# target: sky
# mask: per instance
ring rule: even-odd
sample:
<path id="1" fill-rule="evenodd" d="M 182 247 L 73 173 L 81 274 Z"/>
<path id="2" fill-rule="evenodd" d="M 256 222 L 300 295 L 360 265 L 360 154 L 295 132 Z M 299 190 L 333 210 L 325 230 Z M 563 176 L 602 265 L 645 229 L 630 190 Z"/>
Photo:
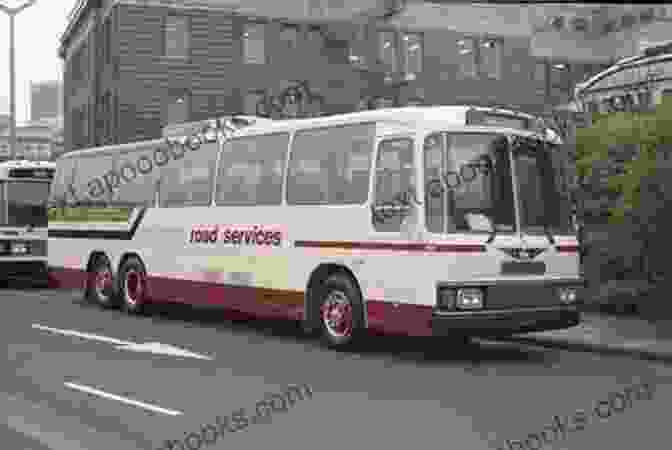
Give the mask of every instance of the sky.
<path id="1" fill-rule="evenodd" d="M 21 123 L 28 120 L 29 116 L 30 86 L 30 81 L 37 81 L 58 80 L 62 79 L 62 64 L 57 52 L 59 44 L 59 38 L 66 28 L 68 15 L 75 5 L 77 0 L 38 0 L 35 4 L 18 14 L 15 19 L 15 45 L 17 122 Z M 9 19 L 6 14 L 0 12 L 0 113 L 9 113 Z M 23 3 L 23 0 L 0 0 L 0 2 L 11 7 Z"/>

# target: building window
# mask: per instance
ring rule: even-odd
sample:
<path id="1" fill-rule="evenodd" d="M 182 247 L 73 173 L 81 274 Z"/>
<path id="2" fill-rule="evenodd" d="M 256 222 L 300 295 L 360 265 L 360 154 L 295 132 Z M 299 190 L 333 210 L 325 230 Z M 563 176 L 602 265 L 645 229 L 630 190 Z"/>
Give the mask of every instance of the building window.
<path id="1" fill-rule="evenodd" d="M 621 24 L 624 29 L 629 28 L 630 28 L 635 25 L 636 21 L 636 17 L 634 15 L 630 14 L 625 14 L 621 19 Z"/>
<path id="2" fill-rule="evenodd" d="M 324 49 L 325 45 L 324 40 L 325 42 L 323 31 L 318 27 L 311 27 L 308 31 L 307 39 L 313 50 L 313 52 L 321 53 Z"/>
<path id="3" fill-rule="evenodd" d="M 390 108 L 394 107 L 395 103 L 393 98 L 385 97 L 379 97 L 381 98 L 376 98 L 374 101 L 374 109 L 381 109 Z"/>
<path id="4" fill-rule="evenodd" d="M 265 24 L 250 23 L 245 25 L 243 35 L 243 62 L 247 64 L 266 64 L 265 43 Z"/>
<path id="5" fill-rule="evenodd" d="M 565 18 L 562 16 L 556 16 L 558 17 L 553 17 L 548 21 L 550 22 L 550 26 L 557 31 L 562 31 L 565 27 Z"/>
<path id="6" fill-rule="evenodd" d="M 584 32 L 588 30 L 588 20 L 584 18 L 580 17 L 577 17 L 572 20 L 572 26 L 574 30 L 575 31 L 580 32 Z"/>
<path id="7" fill-rule="evenodd" d="M 533 81 L 539 83 L 545 83 L 546 81 L 546 63 L 542 61 L 535 63 L 533 75 Z"/>
<path id="8" fill-rule="evenodd" d="M 652 22 L 653 18 L 654 18 L 655 12 L 654 8 L 647 8 L 641 12 L 640 15 L 640 22 L 644 24 L 646 24 Z"/>
<path id="9" fill-rule="evenodd" d="M 605 34 L 611 33 L 617 29 L 616 25 L 616 21 L 612 20 L 611 20 L 604 25 L 603 32 Z"/>
<path id="10" fill-rule="evenodd" d="M 561 63 L 557 63 L 552 65 L 551 70 L 551 85 L 553 89 L 559 89 L 565 92 L 571 92 L 571 67 L 567 64 Z"/>
<path id="11" fill-rule="evenodd" d="M 245 94 L 243 101 L 243 107 L 245 115 L 260 115 L 260 113 L 265 113 L 265 109 L 261 105 L 264 99 L 264 93 L 257 91 L 252 91 Z"/>
<path id="12" fill-rule="evenodd" d="M 190 108 L 189 106 L 190 100 L 188 92 L 182 92 L 177 94 L 172 94 L 168 96 L 164 112 L 164 125 L 174 124 L 188 122 L 189 120 L 189 114 Z"/>
<path id="13" fill-rule="evenodd" d="M 109 17 L 104 24 L 104 46 L 105 62 L 109 65 L 112 61 L 112 22 Z"/>
<path id="14" fill-rule="evenodd" d="M 391 31 L 382 31 L 378 33 L 379 51 L 379 58 L 387 73 L 392 73 L 397 72 L 397 62 L 398 60 L 395 36 L 395 32 Z"/>
<path id="15" fill-rule="evenodd" d="M 480 62 L 481 73 L 488 78 L 499 79 L 501 78 L 501 56 L 502 44 L 501 40 L 493 39 L 483 39 L 479 48 L 480 52 L 479 58 Z"/>
<path id="16" fill-rule="evenodd" d="M 402 48 L 404 60 L 404 67 L 403 72 L 408 77 L 413 78 L 423 70 L 423 38 L 422 34 L 416 33 L 404 33 L 402 36 Z"/>
<path id="17" fill-rule="evenodd" d="M 360 26 L 353 34 L 349 47 L 349 60 L 351 64 L 357 67 L 366 67 L 368 63 L 366 55 L 366 46 L 368 42 L 368 35 L 366 27 Z"/>
<path id="18" fill-rule="evenodd" d="M 88 147 L 90 142 L 89 143 L 90 129 L 90 118 L 89 109 L 88 105 L 84 105 L 81 111 L 82 123 L 81 127 L 82 131 L 82 141 L 81 143 L 82 147 Z"/>
<path id="19" fill-rule="evenodd" d="M 471 38 L 457 40 L 459 69 L 460 74 L 464 77 L 476 77 L 476 63 L 477 59 L 476 48 L 476 39 Z"/>
<path id="20" fill-rule="evenodd" d="M 164 55 L 169 57 L 186 58 L 189 56 L 189 22 L 188 17 L 172 15 L 166 17 L 164 28 Z"/>
<path id="21" fill-rule="evenodd" d="M 282 25 L 282 28 L 280 32 L 280 39 L 286 48 L 290 50 L 296 50 L 298 46 L 299 38 L 299 30 L 298 26 L 292 25 Z"/>
<path id="22" fill-rule="evenodd" d="M 88 73 L 87 67 L 88 55 L 88 49 L 86 45 L 82 45 L 78 51 L 73 55 L 71 60 L 72 72 L 72 77 L 74 81 L 86 81 Z"/>

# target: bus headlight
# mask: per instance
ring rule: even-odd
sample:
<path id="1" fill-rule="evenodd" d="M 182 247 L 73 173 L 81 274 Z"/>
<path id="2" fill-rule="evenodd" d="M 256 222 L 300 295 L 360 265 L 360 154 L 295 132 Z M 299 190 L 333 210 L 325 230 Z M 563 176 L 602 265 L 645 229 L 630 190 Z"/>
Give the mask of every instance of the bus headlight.
<path id="1" fill-rule="evenodd" d="M 11 244 L 11 253 L 16 255 L 17 254 L 24 254 L 28 253 L 28 248 L 26 244 L 20 242 L 16 242 Z"/>
<path id="2" fill-rule="evenodd" d="M 483 300 L 484 294 L 482 289 L 478 288 L 463 288 L 457 290 L 457 307 L 461 309 L 478 309 L 483 307 Z"/>
<path id="3" fill-rule="evenodd" d="M 577 298 L 577 293 L 575 288 L 562 287 L 558 289 L 558 295 L 561 301 L 566 304 L 570 304 L 575 302 Z"/>

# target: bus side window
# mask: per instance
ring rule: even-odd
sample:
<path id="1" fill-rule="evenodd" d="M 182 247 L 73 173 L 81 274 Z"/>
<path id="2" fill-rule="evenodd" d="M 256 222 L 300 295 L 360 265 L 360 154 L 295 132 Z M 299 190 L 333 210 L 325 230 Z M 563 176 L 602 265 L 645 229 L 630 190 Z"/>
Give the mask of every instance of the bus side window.
<path id="1" fill-rule="evenodd" d="M 214 150 L 215 144 L 204 144 L 197 150 L 185 150 L 184 156 L 176 160 L 171 160 L 161 169 L 160 198 L 160 207 L 205 206 L 209 206 L 211 202 L 211 180 L 216 154 Z"/>
<path id="2" fill-rule="evenodd" d="M 287 186 L 287 201 L 291 204 L 332 204 L 343 205 L 364 203 L 368 196 L 370 164 L 375 129 L 373 124 L 355 124 L 357 125 L 335 126 L 297 132 L 293 141 Z"/>
<path id="3" fill-rule="evenodd" d="M 144 161 L 151 160 L 153 148 L 140 152 L 135 152 L 120 155 L 116 162 L 117 171 L 123 179 L 119 187 L 116 191 L 113 201 L 127 205 L 137 204 L 138 205 L 154 205 L 156 192 L 156 180 L 158 171 L 153 170 L 151 171 L 147 170 Z M 138 169 L 138 161 L 143 161 L 142 170 Z"/>
<path id="4" fill-rule="evenodd" d="M 216 200 L 217 205 L 280 205 L 282 198 L 282 183 L 287 150 L 289 142 L 289 133 L 245 137 L 231 140 L 227 142 L 222 150 L 217 179 Z"/>
<path id="5" fill-rule="evenodd" d="M 73 170 L 71 174 L 69 191 L 75 191 L 75 193 L 68 191 L 68 203 L 80 205 L 84 204 L 93 205 L 97 205 L 101 207 L 112 199 L 114 194 L 114 186 L 106 181 L 106 176 L 114 167 L 115 156 L 106 155 L 102 156 L 85 156 L 74 160 Z"/>
<path id="6" fill-rule="evenodd" d="M 374 201 L 376 205 L 401 205 L 402 199 L 410 197 L 416 193 L 413 160 L 413 140 L 409 138 L 383 140 L 380 144 L 376 164 L 375 195 Z M 405 218 L 404 214 L 396 213 L 380 217 L 373 217 L 373 224 L 376 231 L 387 232 L 393 232 L 400 231 Z M 414 193 L 409 196 L 409 191 Z"/>

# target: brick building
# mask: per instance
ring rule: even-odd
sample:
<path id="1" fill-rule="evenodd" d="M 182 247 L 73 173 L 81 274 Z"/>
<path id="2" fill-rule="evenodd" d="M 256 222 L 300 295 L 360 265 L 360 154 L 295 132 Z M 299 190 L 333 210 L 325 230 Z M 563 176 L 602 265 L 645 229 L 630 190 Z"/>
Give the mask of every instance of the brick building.
<path id="1" fill-rule="evenodd" d="M 441 1 L 349 0 L 285 0 L 277 3 L 264 0 L 79 0 L 61 40 L 60 56 L 65 60 L 64 86 L 65 94 L 65 149 L 72 149 L 158 137 L 164 125 L 235 113 L 288 117 L 336 113 L 385 105 L 469 103 L 488 105 L 506 105 L 534 113 L 548 111 L 548 106 L 568 102 L 573 85 L 605 62 L 583 58 L 575 63 L 566 54 L 560 59 L 535 54 L 532 20 L 520 5 L 479 6 Z"/>
<path id="2" fill-rule="evenodd" d="M 17 146 L 13 154 L 10 145 L 9 129 L 0 132 L 0 160 L 22 159 L 35 160 L 51 160 L 53 155 L 52 152 L 52 138 L 53 128 L 46 124 L 27 124 L 16 127 L 16 138 Z"/>

